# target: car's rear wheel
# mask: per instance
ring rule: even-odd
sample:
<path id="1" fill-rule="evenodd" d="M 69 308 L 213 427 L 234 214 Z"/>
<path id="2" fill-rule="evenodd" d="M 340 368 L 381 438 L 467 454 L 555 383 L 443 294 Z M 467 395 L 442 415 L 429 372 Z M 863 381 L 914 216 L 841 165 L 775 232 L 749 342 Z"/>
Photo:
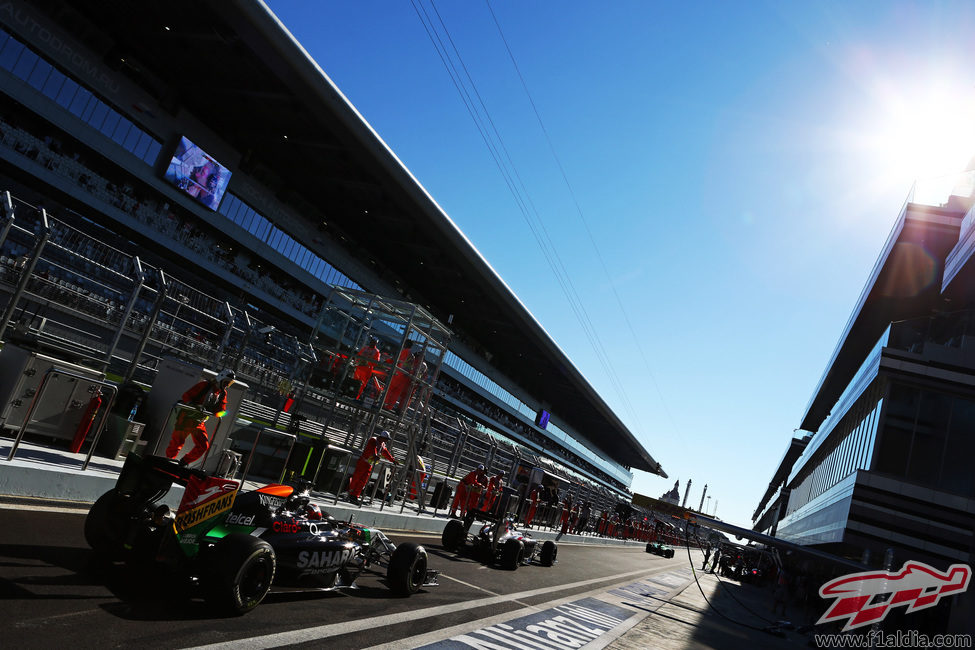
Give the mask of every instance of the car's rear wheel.
<path id="1" fill-rule="evenodd" d="M 249 535 L 231 534 L 221 539 L 206 556 L 209 566 L 209 575 L 207 579 L 208 601 L 222 613 L 233 615 L 241 615 L 256 607 L 268 593 L 276 572 L 276 557 L 273 549 L 268 542 Z"/>
<path id="2" fill-rule="evenodd" d="M 515 539 L 509 539 L 504 543 L 502 554 L 502 563 L 504 567 L 513 570 L 517 569 L 524 557 L 524 545 L 522 541 Z"/>
<path id="3" fill-rule="evenodd" d="M 121 509 L 121 498 L 113 488 L 97 499 L 89 511 L 84 524 L 84 534 L 88 544 L 100 558 L 108 560 L 116 560 L 122 554 L 126 523 L 125 516 Z"/>
<path id="4" fill-rule="evenodd" d="M 549 567 L 555 563 L 558 551 L 556 543 L 554 541 L 548 540 L 543 543 L 539 558 L 540 563 L 544 566 Z"/>
<path id="5" fill-rule="evenodd" d="M 645 552 L 649 553 L 653 553 L 653 544 L 648 542 L 646 545 Z"/>
<path id="6" fill-rule="evenodd" d="M 422 586 L 426 578 L 428 561 L 427 554 L 424 548 L 418 544 L 407 542 L 397 546 L 392 555 L 387 571 L 387 577 L 390 587 L 395 593 L 408 596 L 417 592 Z"/>
<path id="7" fill-rule="evenodd" d="M 448 551 L 455 551 L 462 546 L 466 534 L 463 523 L 459 520 L 455 519 L 451 519 L 447 523 L 443 530 L 441 539 L 443 548 Z"/>

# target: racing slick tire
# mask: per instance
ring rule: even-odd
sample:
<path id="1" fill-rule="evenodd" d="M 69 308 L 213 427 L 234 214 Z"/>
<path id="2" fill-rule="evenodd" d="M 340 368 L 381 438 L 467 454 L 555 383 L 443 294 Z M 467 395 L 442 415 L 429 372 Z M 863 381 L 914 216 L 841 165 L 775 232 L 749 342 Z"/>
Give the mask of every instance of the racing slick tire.
<path id="1" fill-rule="evenodd" d="M 84 536 L 89 545 L 100 558 L 112 561 L 120 558 L 123 551 L 126 524 L 125 517 L 120 508 L 120 497 L 114 488 L 105 493 L 95 501 L 88 513 L 84 526 Z"/>
<path id="2" fill-rule="evenodd" d="M 671 559 L 674 557 L 675 553 L 674 549 L 669 549 L 667 552 L 666 557 Z"/>
<path id="3" fill-rule="evenodd" d="M 450 519 L 447 523 L 442 533 L 441 539 L 443 548 L 448 551 L 457 551 L 464 543 L 466 534 L 463 522 L 456 519 Z"/>
<path id="4" fill-rule="evenodd" d="M 220 540 L 206 555 L 209 572 L 206 582 L 209 603 L 223 613 L 231 615 L 242 615 L 257 606 L 268 593 L 276 572 L 276 554 L 267 541 L 246 534 L 230 534 Z"/>
<path id="5" fill-rule="evenodd" d="M 652 553 L 654 552 L 652 543 L 647 542 L 645 552 L 648 553 Z"/>
<path id="6" fill-rule="evenodd" d="M 417 592 L 422 586 L 426 579 L 428 560 L 427 554 L 424 548 L 416 543 L 406 542 L 395 547 L 387 571 L 387 577 L 391 591 L 401 595 L 408 596 Z"/>
<path id="7" fill-rule="evenodd" d="M 523 560 L 524 556 L 524 544 L 521 540 L 515 539 L 509 539 L 504 544 L 502 552 L 502 565 L 506 568 L 512 570 L 516 570 Z"/>
<path id="8" fill-rule="evenodd" d="M 550 540 L 548 540 L 543 543 L 539 557 L 539 561 L 542 566 L 551 567 L 555 562 L 557 557 L 558 549 L 556 543 Z"/>

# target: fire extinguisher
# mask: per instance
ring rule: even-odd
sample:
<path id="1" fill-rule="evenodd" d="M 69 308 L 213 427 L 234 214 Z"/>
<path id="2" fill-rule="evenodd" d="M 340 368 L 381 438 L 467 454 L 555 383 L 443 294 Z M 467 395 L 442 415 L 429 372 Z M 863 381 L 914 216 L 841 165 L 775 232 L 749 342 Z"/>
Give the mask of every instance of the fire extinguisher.
<path id="1" fill-rule="evenodd" d="M 97 390 L 94 394 L 88 405 L 86 410 L 79 424 L 69 450 L 73 453 L 78 453 L 89 433 L 94 420 L 102 403 L 102 398 L 101 391 Z"/>
<path id="2" fill-rule="evenodd" d="M 295 400 L 295 393 L 296 392 L 292 391 L 288 393 L 284 406 L 282 410 L 286 413 L 290 413 L 290 411 L 294 404 Z"/>

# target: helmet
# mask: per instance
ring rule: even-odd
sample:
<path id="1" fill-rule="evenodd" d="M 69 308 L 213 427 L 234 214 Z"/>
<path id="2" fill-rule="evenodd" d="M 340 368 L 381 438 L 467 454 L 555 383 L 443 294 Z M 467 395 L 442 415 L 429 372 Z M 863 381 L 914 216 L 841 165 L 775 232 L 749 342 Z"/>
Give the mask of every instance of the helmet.
<path id="1" fill-rule="evenodd" d="M 227 381 L 231 382 L 235 380 L 235 372 L 230 369 L 223 369 L 216 375 L 215 379 L 218 383 L 221 382 Z"/>
<path id="2" fill-rule="evenodd" d="M 476 468 L 476 470 L 481 471 L 485 470 L 485 466 L 482 464 L 478 464 Z"/>
<path id="3" fill-rule="evenodd" d="M 389 440 L 390 438 L 389 432 L 385 430 L 381 430 L 377 435 L 378 438 L 385 440 Z"/>
<path id="4" fill-rule="evenodd" d="M 309 520 L 321 520 L 323 517 L 321 510 L 317 504 L 310 503 L 305 506 L 304 513 L 305 517 Z"/>

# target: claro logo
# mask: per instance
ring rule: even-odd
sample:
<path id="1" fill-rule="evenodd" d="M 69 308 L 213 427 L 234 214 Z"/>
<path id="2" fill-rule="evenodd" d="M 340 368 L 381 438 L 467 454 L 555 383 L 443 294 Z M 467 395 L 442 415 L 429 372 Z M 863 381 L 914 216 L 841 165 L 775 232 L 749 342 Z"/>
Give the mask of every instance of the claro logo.
<path id="1" fill-rule="evenodd" d="M 942 597 L 960 594 L 967 590 L 972 572 L 968 565 L 958 564 L 951 565 L 946 573 L 920 562 L 907 561 L 899 572 L 871 571 L 846 575 L 827 582 L 818 591 L 823 599 L 837 598 L 829 610 L 818 620 L 817 624 L 847 619 L 843 631 L 882 621 L 893 607 L 906 606 L 906 614 L 937 605 Z"/>
<path id="2" fill-rule="evenodd" d="M 293 519 L 289 521 L 274 521 L 271 529 L 275 532 L 284 533 L 297 533 L 301 530 L 301 526 Z"/>

